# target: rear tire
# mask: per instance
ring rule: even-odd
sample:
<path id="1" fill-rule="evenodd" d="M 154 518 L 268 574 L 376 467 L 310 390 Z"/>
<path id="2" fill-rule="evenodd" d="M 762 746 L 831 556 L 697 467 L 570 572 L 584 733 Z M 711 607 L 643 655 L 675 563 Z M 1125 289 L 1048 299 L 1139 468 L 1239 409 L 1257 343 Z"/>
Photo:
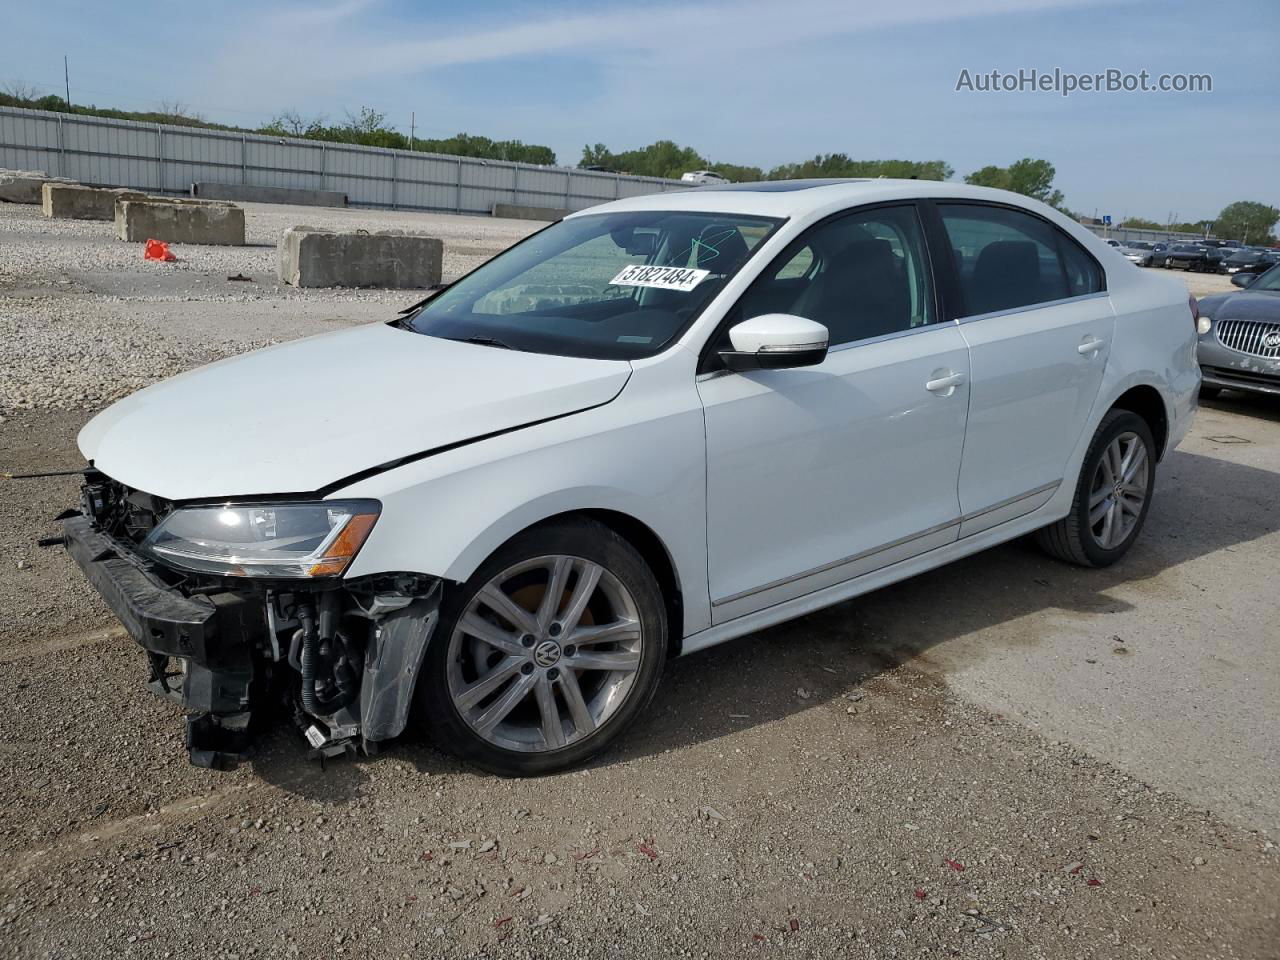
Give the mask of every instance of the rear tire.
<path id="1" fill-rule="evenodd" d="M 1037 542 L 1045 552 L 1061 560 L 1086 567 L 1106 567 L 1121 559 L 1129 550 L 1143 527 L 1154 490 L 1156 448 L 1150 428 L 1143 418 L 1127 409 L 1112 409 L 1101 421 L 1082 464 L 1070 512 L 1065 518 L 1037 532 Z"/>
<path id="2" fill-rule="evenodd" d="M 536 776 L 574 767 L 597 755 L 622 733 L 654 697 L 667 656 L 667 628 L 664 603 L 657 581 L 638 551 L 610 528 L 593 520 L 577 519 L 531 528 L 501 546 L 465 583 L 446 592 L 436 634 L 427 652 L 417 693 L 420 714 L 432 739 L 444 750 L 483 769 L 504 776 Z"/>

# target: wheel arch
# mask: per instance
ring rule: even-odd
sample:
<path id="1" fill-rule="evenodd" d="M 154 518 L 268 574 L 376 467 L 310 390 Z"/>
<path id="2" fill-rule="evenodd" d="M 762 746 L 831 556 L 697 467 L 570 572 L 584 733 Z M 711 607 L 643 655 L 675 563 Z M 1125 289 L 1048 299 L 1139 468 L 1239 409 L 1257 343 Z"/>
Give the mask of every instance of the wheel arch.
<path id="1" fill-rule="evenodd" d="M 668 653 L 672 658 L 680 655 L 684 631 L 684 600 L 674 558 L 666 545 L 654 530 L 637 518 L 616 510 L 595 508 L 567 512 L 547 519 L 542 523 L 551 523 L 576 517 L 583 517 L 594 520 L 608 527 L 633 546 L 640 554 L 654 574 L 662 594 L 668 622 Z"/>
<path id="2" fill-rule="evenodd" d="M 1149 384 L 1139 384 L 1129 388 L 1115 400 L 1109 409 L 1125 409 L 1143 418 L 1150 428 L 1157 447 L 1157 460 L 1162 460 L 1166 452 L 1169 433 L 1169 417 L 1163 396 L 1157 388 Z"/>

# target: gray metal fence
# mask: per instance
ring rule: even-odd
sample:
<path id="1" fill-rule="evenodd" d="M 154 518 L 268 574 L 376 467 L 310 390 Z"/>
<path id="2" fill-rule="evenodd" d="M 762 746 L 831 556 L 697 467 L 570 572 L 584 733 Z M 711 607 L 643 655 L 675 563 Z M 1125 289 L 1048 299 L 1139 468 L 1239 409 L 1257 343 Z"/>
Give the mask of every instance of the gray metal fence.
<path id="1" fill-rule="evenodd" d="M 157 194 L 188 194 L 192 182 L 216 182 L 343 192 L 354 206 L 476 214 L 488 214 L 494 202 L 576 210 L 614 199 L 687 187 L 678 181 L 500 161 L 131 121 L 0 106 L 0 167 L 41 170 L 92 185 L 130 187 Z"/>

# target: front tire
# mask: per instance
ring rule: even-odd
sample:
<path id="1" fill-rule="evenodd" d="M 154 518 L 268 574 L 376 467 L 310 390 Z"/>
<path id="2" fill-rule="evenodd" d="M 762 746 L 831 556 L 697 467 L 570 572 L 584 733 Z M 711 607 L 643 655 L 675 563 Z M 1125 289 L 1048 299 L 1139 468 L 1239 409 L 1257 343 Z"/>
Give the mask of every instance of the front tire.
<path id="1" fill-rule="evenodd" d="M 418 691 L 420 711 L 439 747 L 488 771 L 506 776 L 540 775 L 574 767 L 602 751 L 628 727 L 654 696 L 667 655 L 667 624 L 661 592 L 653 574 L 637 550 L 607 526 L 581 518 L 537 527 L 516 536 L 486 561 L 466 583 L 446 593 L 436 634 L 428 650 Z"/>
<path id="2" fill-rule="evenodd" d="M 1084 459 L 1070 513 L 1062 520 L 1037 532 L 1037 540 L 1042 549 L 1056 558 L 1082 566 L 1103 567 L 1113 564 L 1128 552 L 1143 527 L 1154 490 L 1155 470 L 1155 443 L 1149 427 L 1144 419 L 1129 410 L 1113 409 L 1102 420 Z"/>

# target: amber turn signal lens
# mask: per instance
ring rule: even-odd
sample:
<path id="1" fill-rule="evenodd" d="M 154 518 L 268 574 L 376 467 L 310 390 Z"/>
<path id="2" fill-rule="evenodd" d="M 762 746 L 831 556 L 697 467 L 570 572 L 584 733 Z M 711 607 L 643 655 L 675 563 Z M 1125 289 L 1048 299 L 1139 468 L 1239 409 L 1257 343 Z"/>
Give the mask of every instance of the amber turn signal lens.
<path id="1" fill-rule="evenodd" d="M 341 574 L 347 567 L 367 538 L 378 518 L 378 514 L 359 514 L 351 517 L 332 544 L 325 550 L 320 561 L 312 565 L 309 572 L 311 577 L 333 576 Z"/>

